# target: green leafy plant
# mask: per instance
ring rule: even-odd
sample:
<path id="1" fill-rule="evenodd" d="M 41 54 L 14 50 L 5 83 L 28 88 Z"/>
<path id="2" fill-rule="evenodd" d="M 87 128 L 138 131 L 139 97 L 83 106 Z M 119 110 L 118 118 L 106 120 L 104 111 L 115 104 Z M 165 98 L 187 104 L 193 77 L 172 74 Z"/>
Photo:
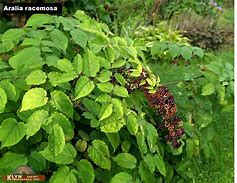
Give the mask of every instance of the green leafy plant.
<path id="1" fill-rule="evenodd" d="M 172 179 L 175 162 L 167 157 L 181 153 L 184 143 L 182 139 L 183 134 L 182 121 L 178 117 L 177 130 L 181 129 L 175 138 L 164 139 L 164 135 L 176 133 L 176 127 L 167 131 L 169 123 L 177 120 L 172 118 L 176 113 L 176 107 L 172 94 L 161 86 L 158 76 L 153 75 L 139 60 L 132 40 L 118 37 L 111 33 L 106 24 L 96 22 L 81 11 L 77 11 L 73 18 L 69 17 L 42 15 L 36 14 L 31 16 L 23 28 L 10 29 L 1 35 L 0 50 L 0 119 L 1 123 L 0 130 L 1 153 L 0 164 L 0 176 L 11 173 L 20 165 L 29 165 L 38 173 L 45 174 L 49 182 L 124 182 L 161 182 L 165 180 L 169 183 Z M 149 121 L 147 110 L 155 112 L 154 108 L 158 111 L 156 116 L 160 119 L 156 121 Z M 165 130 L 156 128 L 158 124 L 163 125 Z"/>

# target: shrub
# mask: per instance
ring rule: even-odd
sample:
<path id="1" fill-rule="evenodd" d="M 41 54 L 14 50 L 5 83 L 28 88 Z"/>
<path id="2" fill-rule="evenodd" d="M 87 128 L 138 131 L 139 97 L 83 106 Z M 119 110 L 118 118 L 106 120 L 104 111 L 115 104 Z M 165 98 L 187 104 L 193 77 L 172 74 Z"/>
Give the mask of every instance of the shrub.
<path id="1" fill-rule="evenodd" d="M 1 152 L 0 165 L 0 175 L 7 175 L 20 165 L 29 165 L 38 173 L 45 174 L 50 182 L 132 182 L 162 182 L 162 180 L 171 181 L 174 174 L 175 162 L 169 158 L 174 155 L 181 154 L 184 143 L 182 139 L 183 132 L 181 119 L 177 114 L 173 96 L 168 89 L 161 85 L 158 77 L 154 75 L 139 61 L 136 50 L 131 39 L 126 39 L 114 36 L 109 30 L 106 24 L 96 22 L 81 11 L 77 11 L 73 18 L 68 17 L 43 15 L 36 14 L 30 17 L 25 27 L 21 28 L 10 29 L 1 35 L 0 50 L 0 119 L 1 123 L 0 132 Z M 157 120 L 149 121 L 147 110 L 156 113 Z"/>

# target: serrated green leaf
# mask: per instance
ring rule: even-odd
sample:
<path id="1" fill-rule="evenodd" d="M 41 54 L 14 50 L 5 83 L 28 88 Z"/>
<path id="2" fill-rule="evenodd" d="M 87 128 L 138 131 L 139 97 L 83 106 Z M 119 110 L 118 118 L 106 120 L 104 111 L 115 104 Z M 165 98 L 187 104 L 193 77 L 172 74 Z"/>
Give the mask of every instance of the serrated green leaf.
<path id="1" fill-rule="evenodd" d="M 12 118 L 6 118 L 2 123 L 0 129 L 0 134 L 1 148 L 6 147 L 12 146 L 18 143 L 25 135 L 25 124 L 22 122 L 17 122 L 16 119 Z"/>
<path id="2" fill-rule="evenodd" d="M 113 109 L 113 105 L 111 104 L 106 103 L 105 105 L 104 103 L 100 109 L 99 117 L 99 121 L 103 120 L 104 119 L 109 117 L 112 113 Z"/>
<path id="3" fill-rule="evenodd" d="M 65 144 L 65 139 L 64 134 L 62 129 L 58 124 L 54 124 L 51 130 L 50 134 L 48 138 L 49 142 L 48 147 L 49 151 L 53 154 L 52 155 L 56 157 L 57 156 L 64 150 Z"/>
<path id="4" fill-rule="evenodd" d="M 23 97 L 22 102 L 22 106 L 21 111 L 30 110 L 28 109 L 33 109 L 43 106 L 48 103 L 47 92 L 42 88 L 32 88 L 34 89 L 30 89 L 28 92 L 27 91 Z"/>
<path id="5" fill-rule="evenodd" d="M 115 157 L 112 159 L 119 165 L 124 168 L 132 169 L 136 167 L 137 160 L 136 159 L 132 154 L 128 153 L 120 153 Z"/>
<path id="6" fill-rule="evenodd" d="M 106 133 L 106 135 L 112 146 L 114 150 L 115 151 L 120 144 L 120 137 L 119 133 Z"/>
<path id="7" fill-rule="evenodd" d="M 0 81 L 0 87 L 4 90 L 8 100 L 12 100 L 15 101 L 17 96 L 17 93 L 15 85 L 13 84 L 8 80 L 4 80 Z M 5 94 L 0 94 L 0 97 L 1 95 L 3 99 L 4 98 L 3 95 Z M 1 98 L 0 100 L 1 102 Z M 0 110 L 1 112 L 1 108 Z"/>
<path id="8" fill-rule="evenodd" d="M 79 178 L 82 183 L 93 183 L 95 178 L 95 175 L 93 167 L 89 161 L 85 159 L 83 159 L 77 164 L 78 174 Z"/>
<path id="9" fill-rule="evenodd" d="M 160 154 L 155 154 L 157 155 L 153 156 L 154 162 L 156 166 L 156 167 L 160 173 L 164 176 L 166 176 L 166 171 L 165 164 L 162 157 L 161 158 Z"/>
<path id="10" fill-rule="evenodd" d="M 113 105 L 114 116 L 118 119 L 122 119 L 123 117 L 123 113 L 124 113 L 123 109 L 123 105 L 121 101 L 122 100 L 116 99 L 118 98 L 113 98 L 111 101 L 111 102 Z"/>
<path id="11" fill-rule="evenodd" d="M 26 165 L 27 163 L 27 159 L 25 155 L 23 154 L 18 154 L 13 152 L 7 151 L 9 152 L 4 153 L 2 157 L 0 159 L 0 166 L 1 168 L 5 168 L 10 170 L 13 171 L 18 167 L 22 165 Z"/>
<path id="12" fill-rule="evenodd" d="M 53 86 L 57 86 L 61 84 L 65 83 L 74 79 L 78 76 L 77 75 L 75 72 L 67 73 L 51 72 L 48 75 L 48 77 L 50 82 Z"/>
<path id="13" fill-rule="evenodd" d="M 111 115 L 111 116 L 101 121 L 100 126 L 101 131 L 105 132 L 106 133 L 115 133 L 119 131 L 124 125 L 124 123 L 125 123 L 123 119 L 120 120 L 118 119 L 113 115 Z"/>
<path id="14" fill-rule="evenodd" d="M 51 99 L 50 101 L 53 107 L 54 107 L 65 114 L 67 116 L 70 118 L 74 117 L 73 116 L 73 105 L 71 101 L 67 95 L 61 91 L 56 90 L 51 93 Z"/>
<path id="15" fill-rule="evenodd" d="M 180 53 L 185 60 L 190 60 L 192 56 L 192 52 L 191 48 L 187 47 L 188 46 L 184 46 L 180 48 Z"/>
<path id="16" fill-rule="evenodd" d="M 209 83 L 205 85 L 202 87 L 202 94 L 200 94 L 205 96 L 213 94 L 215 91 L 215 87 L 213 83 Z"/>
<path id="17" fill-rule="evenodd" d="M 76 177 L 73 173 L 72 170 L 71 170 L 66 166 L 62 166 L 64 167 L 60 167 L 56 172 L 55 171 L 49 181 L 49 183 L 63 183 L 61 182 L 66 183 L 77 183 L 77 181 Z"/>
<path id="18" fill-rule="evenodd" d="M 68 46 L 68 40 L 66 35 L 61 31 L 57 29 L 56 29 L 50 32 L 51 41 L 52 40 L 53 42 L 55 47 L 65 52 Z"/>
<path id="19" fill-rule="evenodd" d="M 96 102 L 93 100 L 86 98 L 84 99 L 83 100 L 83 105 L 85 106 L 88 111 L 94 114 L 94 116 L 97 116 L 99 113 L 100 109 L 100 105 Z"/>
<path id="20" fill-rule="evenodd" d="M 71 164 L 73 162 L 75 157 L 77 153 L 76 149 L 69 143 L 67 143 L 64 148 L 63 150 L 58 156 L 54 157 L 51 152 L 50 152 L 48 148 L 43 149 L 45 150 L 38 152 L 40 153 L 49 161 L 59 164 Z"/>
<path id="21" fill-rule="evenodd" d="M 7 96 L 4 90 L 0 87 L 0 113 L 3 113 L 5 109 L 7 102 Z"/>
<path id="22" fill-rule="evenodd" d="M 97 84 L 97 85 L 100 91 L 101 90 L 103 92 L 109 93 L 110 92 L 113 90 L 113 84 L 109 82 L 105 83 L 101 83 Z"/>
<path id="23" fill-rule="evenodd" d="M 75 41 L 75 43 L 79 45 L 83 48 L 85 48 L 87 44 L 88 40 L 88 35 L 83 30 L 79 29 L 74 29 L 70 31 L 70 33 L 72 37 L 73 41 Z"/>
<path id="24" fill-rule="evenodd" d="M 47 76 L 46 76 L 45 72 L 44 72 L 41 70 L 35 70 L 37 71 L 32 71 L 26 78 L 25 80 L 28 85 L 39 85 L 45 83 L 46 81 Z"/>
<path id="25" fill-rule="evenodd" d="M 86 52 L 83 57 L 83 73 L 88 76 L 95 77 L 98 71 L 99 71 L 100 65 L 99 60 L 95 54 L 91 51 L 88 49 L 87 48 Z"/>
<path id="26" fill-rule="evenodd" d="M 102 72 L 97 78 L 100 82 L 104 83 L 110 81 L 110 77 L 112 76 L 112 72 L 108 70 L 106 70 Z"/>
<path id="27" fill-rule="evenodd" d="M 83 67 L 82 63 L 83 65 L 83 60 L 80 54 L 77 54 L 73 59 L 73 65 L 74 69 L 77 74 L 81 74 Z"/>
<path id="28" fill-rule="evenodd" d="M 59 59 L 57 62 L 56 67 L 62 71 L 67 72 L 73 72 L 74 68 L 72 64 L 68 59 L 64 58 L 65 59 Z"/>
<path id="29" fill-rule="evenodd" d="M 91 160 L 98 166 L 104 169 L 110 170 L 111 166 L 110 158 L 110 154 L 108 148 L 108 147 L 103 141 L 99 140 L 95 140 L 92 142 L 92 146 L 89 146 L 88 150 L 88 154 Z"/>
<path id="30" fill-rule="evenodd" d="M 113 94 L 121 97 L 128 97 L 129 96 L 128 93 L 127 89 L 124 87 L 116 85 L 113 90 Z"/>
<path id="31" fill-rule="evenodd" d="M 151 154 L 147 154 L 144 158 L 144 160 L 146 163 L 151 173 L 154 173 L 156 167 L 155 164 L 153 157 Z"/>
<path id="32" fill-rule="evenodd" d="M 27 119 L 26 130 L 26 139 L 27 139 L 32 136 L 36 134 L 40 129 L 43 124 L 48 120 L 48 112 L 44 110 L 40 110 L 35 112 Z"/>
<path id="33" fill-rule="evenodd" d="M 136 135 L 138 131 L 138 122 L 135 114 L 134 113 L 130 113 L 130 115 L 129 113 L 127 117 L 126 124 L 127 128 L 131 135 Z"/>
<path id="34" fill-rule="evenodd" d="M 76 84 L 75 91 L 75 96 L 76 96 L 74 100 L 76 100 L 80 98 L 84 97 L 90 94 L 94 88 L 94 82 L 89 80 L 90 79 L 86 76 L 81 76 L 83 77 L 80 77 Z"/>
<path id="35" fill-rule="evenodd" d="M 44 157 L 38 152 L 36 151 L 32 151 L 29 158 L 29 163 L 32 168 L 36 171 L 42 171 L 46 169 L 46 161 Z"/>
<path id="36" fill-rule="evenodd" d="M 125 172 L 122 172 L 118 173 L 115 175 L 114 176 L 111 180 L 110 183 L 133 183 L 133 179 L 131 175 Z"/>
<path id="37" fill-rule="evenodd" d="M 46 24 L 51 23 L 52 19 L 52 16 L 44 14 L 35 14 L 31 16 L 28 20 L 26 24 L 26 26 L 31 26 L 35 27 L 42 26 L 44 24 Z"/>
<path id="38" fill-rule="evenodd" d="M 100 95 L 96 98 L 96 102 L 105 103 L 110 102 L 112 98 L 111 97 L 110 95 L 106 94 L 102 94 Z"/>
<path id="39" fill-rule="evenodd" d="M 42 58 L 41 56 L 40 49 L 35 47 L 27 47 L 29 48 L 25 48 L 18 52 L 17 53 L 17 54 L 13 56 L 9 59 L 9 63 L 12 68 L 16 70 L 18 70 L 18 72 L 22 72 L 23 73 L 27 71 L 31 71 L 36 69 L 40 69 L 44 63 Z"/>

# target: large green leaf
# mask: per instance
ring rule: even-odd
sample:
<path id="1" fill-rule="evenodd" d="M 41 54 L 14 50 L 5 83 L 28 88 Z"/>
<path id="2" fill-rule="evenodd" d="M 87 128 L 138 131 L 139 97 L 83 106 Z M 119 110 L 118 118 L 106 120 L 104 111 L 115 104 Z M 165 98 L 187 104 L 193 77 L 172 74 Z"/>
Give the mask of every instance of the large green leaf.
<path id="1" fill-rule="evenodd" d="M 156 181 L 158 178 L 159 177 L 155 177 L 154 174 L 150 173 L 150 172 L 145 162 L 143 161 L 141 161 L 139 167 L 139 173 L 141 177 L 141 179 L 143 183 L 147 183 L 156 182 Z"/>
<path id="2" fill-rule="evenodd" d="M 71 164 L 74 160 L 75 157 L 77 153 L 76 149 L 69 143 L 67 143 L 64 148 L 63 151 L 57 156 L 55 158 L 51 152 L 48 148 L 46 148 L 42 151 L 39 152 L 49 161 L 59 164 Z"/>
<path id="3" fill-rule="evenodd" d="M 44 14 L 35 14 L 31 16 L 28 20 L 26 24 L 26 26 L 31 26 L 35 27 L 42 26 L 44 24 L 46 24 L 51 23 L 52 19 L 52 16 Z"/>
<path id="4" fill-rule="evenodd" d="M 4 80 L 0 81 L 0 86 L 5 92 L 8 100 L 12 100 L 15 101 L 17 96 L 17 93 L 15 85 L 13 84 L 8 80 Z M 3 97 L 1 98 L 4 98 L 4 94 L 3 93 L 1 94 L 0 95 L 1 96 Z M 1 107 L 1 103 L 0 105 Z M 1 108 L 0 110 L 1 112 Z M 1 90 L 0 92 L 1 93 Z"/>
<path id="5" fill-rule="evenodd" d="M 38 152 L 36 151 L 32 151 L 29 158 L 29 163 L 34 170 L 37 171 L 41 171 L 46 169 L 46 161 L 44 157 Z"/>
<path id="6" fill-rule="evenodd" d="M 108 147 L 103 141 L 99 140 L 95 140 L 92 142 L 92 146 L 89 146 L 88 150 L 88 154 L 90 158 L 96 165 L 104 169 L 110 170 L 111 166 L 110 155 L 108 148 Z"/>
<path id="7" fill-rule="evenodd" d="M 65 52 L 68 46 L 68 40 L 65 34 L 61 31 L 57 29 L 56 29 L 51 32 L 50 33 L 51 40 L 53 41 L 55 48 L 56 46 L 59 50 L 60 49 Z"/>
<path id="8" fill-rule="evenodd" d="M 128 97 L 129 96 L 128 93 L 127 89 L 124 87 L 116 85 L 113 90 L 113 94 L 114 94 L 121 97 Z"/>
<path id="9" fill-rule="evenodd" d="M 27 139 L 32 136 L 36 134 L 40 129 L 43 124 L 48 120 L 48 112 L 44 110 L 40 110 L 35 112 L 27 119 L 26 130 L 26 137 Z"/>
<path id="10" fill-rule="evenodd" d="M 76 177 L 72 171 L 73 170 L 71 170 L 66 166 L 62 166 L 64 167 L 60 167 L 56 172 L 55 171 L 49 181 L 49 183 L 77 183 L 77 181 Z"/>
<path id="11" fill-rule="evenodd" d="M 130 169 L 132 169 L 136 167 L 137 160 L 136 159 L 132 154 L 128 153 L 120 153 L 115 157 L 113 159 L 116 163 L 122 167 Z"/>
<path id="12" fill-rule="evenodd" d="M 155 164 L 153 157 L 151 154 L 147 154 L 144 158 L 144 160 L 146 163 L 151 173 L 154 173 L 156 167 Z"/>
<path id="13" fill-rule="evenodd" d="M 27 47 L 29 48 L 25 48 L 20 51 L 15 55 L 9 59 L 9 63 L 12 68 L 18 71 L 24 73 L 22 72 L 30 71 L 37 68 L 40 69 L 43 64 L 43 60 L 40 55 L 41 55 L 40 50 L 39 48 L 33 47 Z"/>
<path id="14" fill-rule="evenodd" d="M 13 152 L 7 151 L 9 152 L 4 153 L 2 157 L 0 159 L 0 169 L 8 169 L 12 171 L 13 171 L 18 167 L 22 165 L 26 165 L 27 163 L 27 159 L 25 155 L 23 154 L 18 154 Z M 8 172 L 11 173 L 13 172 Z"/>
<path id="15" fill-rule="evenodd" d="M 48 138 L 49 142 L 48 147 L 49 151 L 53 154 L 52 155 L 56 157 L 57 156 L 64 150 L 65 144 L 65 139 L 64 134 L 62 129 L 58 124 L 54 124 L 51 130 L 51 132 Z"/>
<path id="16" fill-rule="evenodd" d="M 75 96 L 76 96 L 74 100 L 76 100 L 80 98 L 84 97 L 90 94 L 94 88 L 94 84 L 92 80 L 91 82 L 87 76 L 83 76 L 81 77 L 80 77 L 76 84 L 75 91 Z"/>
<path id="17" fill-rule="evenodd" d="M 111 101 L 111 102 L 113 105 L 114 116 L 118 119 L 122 119 L 124 114 L 122 101 L 116 98 L 113 98 Z"/>
<path id="18" fill-rule="evenodd" d="M 95 175 L 93 167 L 89 161 L 85 159 L 82 159 L 77 165 L 78 172 L 78 176 L 79 176 L 81 182 L 84 183 L 93 183 L 95 178 Z"/>
<path id="19" fill-rule="evenodd" d="M 115 151 L 120 144 L 120 137 L 119 133 L 106 133 L 106 135 L 112 146 L 114 150 Z"/>
<path id="20" fill-rule="evenodd" d="M 0 134 L 1 148 L 6 147 L 12 146 L 16 144 L 24 137 L 26 132 L 25 131 L 25 124 L 22 122 L 17 122 L 16 119 L 12 118 L 6 118 L 2 123 L 0 129 Z"/>
<path id="21" fill-rule="evenodd" d="M 76 54 L 76 55 L 73 59 L 73 64 L 74 70 L 75 70 L 77 74 L 81 74 L 83 67 L 82 63 L 83 65 L 83 60 L 80 54 Z"/>
<path id="22" fill-rule="evenodd" d="M 153 157 L 156 167 L 161 174 L 165 176 L 166 176 L 166 171 L 165 164 L 162 157 L 161 158 L 160 154 L 157 154 L 154 156 Z"/>
<path id="23" fill-rule="evenodd" d="M 100 109 L 99 118 L 100 121 L 107 118 L 112 114 L 113 106 L 112 104 L 106 103 L 105 105 L 104 103 Z"/>
<path id="24" fill-rule="evenodd" d="M 77 75 L 75 72 L 65 73 L 53 72 L 55 71 L 51 72 L 48 75 L 49 80 L 50 82 L 53 86 L 57 86 L 61 84 L 65 83 L 74 79 L 78 76 Z"/>
<path id="25" fill-rule="evenodd" d="M 43 106 L 48 103 L 47 92 L 42 88 L 33 88 L 26 92 L 24 96 L 23 97 L 22 102 L 22 106 L 21 111 L 30 110 L 28 109 L 33 109 Z"/>
<path id="26" fill-rule="evenodd" d="M 83 62 L 83 73 L 88 76 L 95 77 L 98 71 L 99 71 L 100 65 L 99 60 L 95 54 L 91 51 L 88 49 L 87 48 L 85 55 L 84 53 Z"/>
<path id="27" fill-rule="evenodd" d="M 71 101 L 67 95 L 64 92 L 56 90 L 51 93 L 51 101 L 50 101 L 53 107 L 54 107 L 58 110 L 62 112 L 69 117 L 72 118 L 73 114 L 73 105 Z"/>
<path id="28" fill-rule="evenodd" d="M 127 117 L 126 124 L 127 128 L 131 135 L 136 135 L 136 134 L 138 131 L 138 123 L 137 119 L 136 114 L 132 112 L 133 113 L 129 113 Z"/>
<path id="29" fill-rule="evenodd" d="M 121 119 L 116 118 L 116 116 L 112 114 L 111 116 L 101 121 L 100 126 L 101 131 L 105 132 L 106 133 L 113 133 L 117 132 L 123 127 L 125 123 L 123 119 L 119 120 Z"/>
<path id="30" fill-rule="evenodd" d="M 3 113 L 5 109 L 7 101 L 7 96 L 4 90 L 0 87 L 0 113 Z"/>
<path id="31" fill-rule="evenodd" d="M 56 65 L 54 66 L 56 67 L 62 71 L 65 72 L 73 72 L 74 68 L 72 62 L 65 58 L 64 59 L 60 59 L 58 60 Z"/>
<path id="32" fill-rule="evenodd" d="M 125 172 L 121 172 L 117 174 L 111 179 L 110 183 L 133 183 L 133 180 L 131 175 Z"/>
<path id="33" fill-rule="evenodd" d="M 204 96 L 213 94 L 215 91 L 215 87 L 213 83 L 209 83 L 207 84 L 202 87 L 202 91 L 201 95 L 205 95 Z"/>
<path id="34" fill-rule="evenodd" d="M 110 93 L 113 89 L 113 84 L 109 82 L 105 82 L 107 83 L 101 83 L 97 84 L 97 85 L 100 91 L 101 90 L 103 92 Z"/>
<path id="35" fill-rule="evenodd" d="M 88 36 L 83 30 L 79 29 L 74 29 L 70 31 L 70 33 L 72 37 L 72 38 L 75 42 L 75 43 L 79 45 L 83 48 L 85 48 L 88 40 Z"/>
<path id="36" fill-rule="evenodd" d="M 35 70 L 37 71 L 32 71 L 26 78 L 25 80 L 28 85 L 39 85 L 45 83 L 46 81 L 47 76 L 46 76 L 45 72 L 44 72 L 41 70 Z"/>
<path id="37" fill-rule="evenodd" d="M 110 81 L 110 77 L 112 76 L 112 72 L 108 70 L 106 70 L 102 72 L 101 73 L 97 78 L 100 82 L 104 83 Z"/>

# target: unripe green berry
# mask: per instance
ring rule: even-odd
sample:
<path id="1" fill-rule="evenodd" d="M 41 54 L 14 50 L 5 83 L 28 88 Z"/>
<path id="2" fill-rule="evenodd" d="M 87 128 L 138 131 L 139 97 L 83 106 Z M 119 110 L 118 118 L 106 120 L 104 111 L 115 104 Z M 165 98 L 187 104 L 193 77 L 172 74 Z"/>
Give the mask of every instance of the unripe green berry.
<path id="1" fill-rule="evenodd" d="M 76 144 L 76 148 L 78 152 L 84 152 L 86 150 L 87 146 L 87 142 L 83 140 L 79 139 Z"/>

